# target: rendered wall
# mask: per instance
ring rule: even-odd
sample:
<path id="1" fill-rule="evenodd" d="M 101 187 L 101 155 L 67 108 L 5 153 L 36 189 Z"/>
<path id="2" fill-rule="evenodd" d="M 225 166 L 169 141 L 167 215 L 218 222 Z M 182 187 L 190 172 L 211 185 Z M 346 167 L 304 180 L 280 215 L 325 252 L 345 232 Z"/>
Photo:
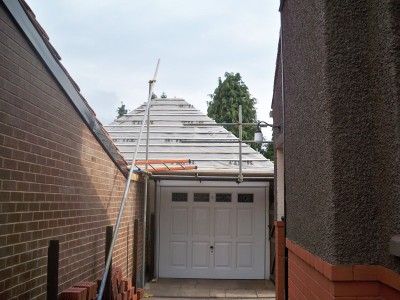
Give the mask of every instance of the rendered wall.
<path id="1" fill-rule="evenodd" d="M 329 263 L 339 265 L 378 264 L 400 273 L 400 259 L 389 254 L 389 242 L 391 235 L 400 234 L 400 170 L 399 166 L 400 154 L 399 108 L 400 102 L 400 2 L 395 0 L 377 1 L 298 1 L 286 0 L 283 7 L 284 87 L 285 94 L 284 135 L 287 218 L 287 238 Z M 280 61 L 278 56 L 273 106 L 275 125 L 283 124 L 281 96 Z M 274 138 L 283 140 L 283 133 L 275 132 Z"/>
<path id="2" fill-rule="evenodd" d="M 0 175 L 0 299 L 45 299 L 46 287 L 47 247 L 50 239 L 60 239 L 60 249 L 59 292 L 83 280 L 94 280 L 101 274 L 104 263 L 105 226 L 114 225 L 125 184 L 124 177 L 94 137 L 17 27 L 1 3 L 0 11 Z M 132 269 L 133 223 L 135 218 L 142 219 L 142 183 L 133 182 L 125 210 L 113 260 L 114 265 L 120 265 L 126 275 L 131 275 Z M 139 252 L 138 262 L 140 266 L 141 257 Z"/>
<path id="3" fill-rule="evenodd" d="M 327 51 L 326 51 L 323 13 L 324 9 L 324 1 L 286 1 L 283 21 L 284 31 L 284 58 L 285 125 L 283 127 L 282 113 L 280 56 L 278 56 L 274 90 L 273 109 L 274 124 L 282 127 L 281 131 L 274 130 L 274 139 L 282 142 L 285 134 L 284 149 L 284 157 L 287 205 L 287 237 L 292 238 L 313 252 L 326 257 L 334 257 L 335 253 L 332 235 L 334 228 L 334 220 L 331 160 L 331 136 L 327 133 L 330 123 L 328 94 L 323 67 L 326 62 Z"/>

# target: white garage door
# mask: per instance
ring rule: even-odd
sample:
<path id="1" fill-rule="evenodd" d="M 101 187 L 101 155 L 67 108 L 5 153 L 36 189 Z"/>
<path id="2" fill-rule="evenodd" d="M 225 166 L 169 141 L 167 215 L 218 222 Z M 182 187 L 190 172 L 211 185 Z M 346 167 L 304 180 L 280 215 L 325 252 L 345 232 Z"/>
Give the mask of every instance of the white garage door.
<path id="1" fill-rule="evenodd" d="M 247 188 L 240 188 L 236 186 L 228 188 L 207 187 L 161 187 L 160 192 L 161 199 L 160 208 L 159 276 L 170 278 L 210 278 L 241 279 L 264 279 L 265 255 L 265 189 L 261 187 Z"/>

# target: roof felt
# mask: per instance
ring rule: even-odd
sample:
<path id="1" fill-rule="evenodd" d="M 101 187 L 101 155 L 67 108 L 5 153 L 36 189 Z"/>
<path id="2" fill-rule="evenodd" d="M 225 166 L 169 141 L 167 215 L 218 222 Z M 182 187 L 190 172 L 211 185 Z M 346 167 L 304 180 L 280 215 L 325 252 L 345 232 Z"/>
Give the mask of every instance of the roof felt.
<path id="1" fill-rule="evenodd" d="M 149 159 L 190 159 L 192 164 L 198 167 L 195 173 L 228 173 L 237 174 L 239 170 L 239 147 L 238 138 L 221 126 L 215 126 L 216 122 L 198 110 L 192 105 L 183 99 L 175 98 L 153 99 L 151 103 L 150 114 Z M 113 140 L 126 160 L 130 162 L 133 158 L 137 141 L 140 131 L 146 104 L 146 103 L 111 123 L 105 126 Z M 273 163 L 243 142 L 242 147 L 242 166 L 244 174 L 250 174 L 273 175 L 274 167 Z M 146 144 L 146 126 L 140 144 L 137 160 L 145 160 Z M 214 126 L 205 126 L 208 124 L 214 124 Z"/>

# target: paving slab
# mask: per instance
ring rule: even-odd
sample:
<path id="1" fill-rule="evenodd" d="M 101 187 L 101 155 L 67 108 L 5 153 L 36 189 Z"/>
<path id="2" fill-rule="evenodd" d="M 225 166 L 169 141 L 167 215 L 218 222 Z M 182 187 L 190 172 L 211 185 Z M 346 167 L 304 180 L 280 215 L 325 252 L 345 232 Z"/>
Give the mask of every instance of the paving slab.
<path id="1" fill-rule="evenodd" d="M 269 297 L 275 297 L 275 290 L 266 289 L 262 289 L 260 290 L 256 290 L 257 294 L 257 295 L 259 298 L 262 297 L 268 298 Z"/>
<path id="2" fill-rule="evenodd" d="M 272 282 L 265 280 L 222 280 L 200 279 L 159 279 L 145 285 L 145 292 L 151 300 L 163 300 L 176 299 L 180 300 L 207 299 L 213 300 L 218 299 L 230 299 L 239 300 L 243 299 L 250 300 L 248 299 L 270 300 L 275 299 L 275 288 Z"/>
<path id="3" fill-rule="evenodd" d="M 187 288 L 184 286 L 182 286 L 178 293 L 178 296 L 181 297 L 191 297 L 204 298 L 208 298 L 210 295 L 210 289 L 206 288 Z"/>
<path id="4" fill-rule="evenodd" d="M 210 289 L 210 298 L 224 298 L 226 297 L 226 293 L 225 289 Z"/>
<path id="5" fill-rule="evenodd" d="M 258 296 L 257 295 L 256 291 L 251 289 L 235 289 L 231 290 L 226 290 L 226 297 L 235 298 L 253 298 L 257 299 Z"/>
<path id="6" fill-rule="evenodd" d="M 170 297 L 174 297 L 178 296 L 178 293 L 180 289 L 180 286 L 176 287 L 162 286 L 164 287 L 159 287 L 146 290 L 145 288 L 145 293 L 150 295 L 157 296 Z"/>

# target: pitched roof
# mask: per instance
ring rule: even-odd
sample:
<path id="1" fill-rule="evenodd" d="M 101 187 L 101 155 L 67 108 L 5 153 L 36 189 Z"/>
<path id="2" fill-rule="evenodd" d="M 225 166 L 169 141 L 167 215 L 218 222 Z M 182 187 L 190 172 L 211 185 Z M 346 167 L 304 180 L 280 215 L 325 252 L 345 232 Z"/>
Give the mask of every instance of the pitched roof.
<path id="1" fill-rule="evenodd" d="M 3 2 L 13 18 L 30 43 L 61 87 L 81 117 L 108 155 L 126 177 L 128 173 L 127 164 L 123 157 L 119 152 L 101 123 L 97 118 L 94 112 L 80 92 L 79 88 L 60 61 L 61 58 L 50 42 L 48 36 L 37 20 L 32 10 L 24 0 L 17 1 L 13 0 L 3 0 Z"/>
<path id="2" fill-rule="evenodd" d="M 190 159 L 192 164 L 198 167 L 195 173 L 225 173 L 237 174 L 239 170 L 239 147 L 238 138 L 221 126 L 215 126 L 216 122 L 207 116 L 183 99 L 175 98 L 168 98 L 164 99 L 153 99 L 151 103 L 150 114 L 149 159 Z M 105 126 L 113 140 L 127 161 L 132 161 L 146 106 L 145 102 L 136 109 L 116 120 L 109 125 Z M 269 175 L 273 174 L 274 167 L 273 163 L 243 142 L 242 147 L 242 167 L 244 173 L 252 174 Z M 144 160 L 146 148 L 146 126 L 140 144 L 137 160 Z"/>

